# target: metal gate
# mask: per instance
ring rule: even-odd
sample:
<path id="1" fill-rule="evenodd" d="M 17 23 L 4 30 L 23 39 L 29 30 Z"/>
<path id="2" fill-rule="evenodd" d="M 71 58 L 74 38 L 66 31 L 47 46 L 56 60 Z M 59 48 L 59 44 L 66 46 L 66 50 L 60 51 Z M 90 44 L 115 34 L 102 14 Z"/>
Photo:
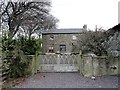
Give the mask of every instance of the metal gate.
<path id="1" fill-rule="evenodd" d="M 40 60 L 39 58 L 40 62 L 40 66 L 41 72 L 77 72 L 79 70 L 78 63 L 79 65 L 79 61 L 76 55 L 65 54 L 59 55 L 61 54 L 50 54 L 46 55 L 40 55 Z"/>

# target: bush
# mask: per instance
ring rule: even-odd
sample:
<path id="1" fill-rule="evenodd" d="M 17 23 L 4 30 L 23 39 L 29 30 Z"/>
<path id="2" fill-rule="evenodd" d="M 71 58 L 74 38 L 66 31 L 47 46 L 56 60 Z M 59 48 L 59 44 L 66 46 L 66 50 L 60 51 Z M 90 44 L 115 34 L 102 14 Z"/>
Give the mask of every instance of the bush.
<path id="1" fill-rule="evenodd" d="M 104 43 L 105 39 L 106 39 L 105 34 L 104 32 L 100 31 L 94 31 L 96 32 L 92 31 L 89 31 L 85 33 L 83 38 L 82 36 L 80 39 L 80 51 L 81 49 L 83 54 L 90 52 L 92 52 L 97 55 L 99 55 L 97 56 L 107 55 L 107 51 L 106 50 L 107 44 Z"/>
<path id="2" fill-rule="evenodd" d="M 37 39 L 37 40 L 33 38 L 31 39 L 27 39 L 23 37 L 20 37 L 19 39 L 19 43 L 21 43 L 21 49 L 24 53 L 26 55 L 34 55 L 39 52 L 41 52 L 41 49 L 40 44 L 42 43 L 41 39 Z"/>
<path id="3" fill-rule="evenodd" d="M 19 37 L 18 39 L 12 40 L 10 41 L 7 37 L 3 37 L 2 41 L 3 47 L 2 51 L 3 57 L 2 56 L 3 63 L 2 68 L 3 66 L 3 74 L 4 72 L 4 71 L 8 70 L 7 75 L 8 78 L 17 78 L 23 76 L 25 76 L 31 73 L 30 72 L 28 69 L 30 67 L 31 61 L 26 55 L 34 55 L 40 51 L 40 49 L 38 48 L 40 48 L 39 44 L 40 44 L 39 42 L 41 41 L 37 40 L 33 39 L 35 38 L 31 39 L 27 39 L 23 37 Z"/>

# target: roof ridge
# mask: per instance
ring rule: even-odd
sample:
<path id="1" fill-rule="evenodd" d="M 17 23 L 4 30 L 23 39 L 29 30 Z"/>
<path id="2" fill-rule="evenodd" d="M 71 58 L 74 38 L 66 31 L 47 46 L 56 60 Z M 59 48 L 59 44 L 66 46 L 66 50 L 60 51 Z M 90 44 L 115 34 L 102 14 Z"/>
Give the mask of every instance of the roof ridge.
<path id="1" fill-rule="evenodd" d="M 81 28 L 77 29 L 72 28 L 74 29 L 70 29 L 66 28 L 68 29 L 52 29 L 43 31 L 44 35 L 46 33 L 50 33 L 48 34 L 53 33 L 79 33 L 83 31 L 83 27 L 81 30 Z"/>

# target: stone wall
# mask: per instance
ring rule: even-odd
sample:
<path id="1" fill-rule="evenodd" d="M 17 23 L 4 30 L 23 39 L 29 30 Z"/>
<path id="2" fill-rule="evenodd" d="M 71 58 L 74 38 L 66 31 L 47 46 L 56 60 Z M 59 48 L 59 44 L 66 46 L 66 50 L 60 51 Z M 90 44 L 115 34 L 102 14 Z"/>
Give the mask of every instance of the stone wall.
<path id="1" fill-rule="evenodd" d="M 79 45 L 78 47 L 79 44 L 78 43 L 79 34 L 49 34 L 47 35 L 43 35 L 43 53 L 48 53 L 49 49 L 49 47 L 53 47 L 54 49 L 54 53 L 60 52 L 60 45 L 66 45 L 66 51 L 62 53 L 69 53 L 74 52 L 78 52 Z M 73 40 L 72 36 L 74 35 L 78 38 L 75 40 Z M 50 36 L 53 35 L 54 39 L 53 37 L 53 40 L 50 40 Z M 73 42 L 74 45 L 72 45 Z"/>
<path id="2" fill-rule="evenodd" d="M 101 56 L 94 57 L 92 56 L 82 56 L 81 61 L 82 68 L 80 68 L 80 74 L 81 74 L 86 77 L 95 76 L 111 75 L 116 75 L 120 74 L 119 70 L 118 72 L 120 61 L 120 57 L 115 57 Z"/>
<path id="3" fill-rule="evenodd" d="M 76 67 L 75 72 L 78 68 L 78 70 L 80 73 L 80 75 L 82 75 L 86 77 L 96 76 L 111 75 L 120 75 L 119 67 L 120 63 L 120 57 L 115 57 L 101 56 L 97 56 L 95 57 L 87 55 L 81 56 L 78 54 L 79 55 L 74 55 L 78 61 L 78 64 L 75 64 L 78 66 L 72 65 Z M 38 72 L 42 72 L 41 66 L 44 67 L 46 67 L 45 64 L 42 64 L 40 61 L 41 57 L 43 57 L 44 56 L 45 58 L 45 55 L 41 55 L 39 56 L 30 56 L 31 60 L 32 61 L 30 66 L 28 70 L 29 70 L 30 73 L 30 70 L 32 75 L 33 75 Z M 63 71 L 66 72 L 67 70 L 65 69 L 72 70 L 72 66 L 69 65 L 71 64 L 61 64 L 62 65 L 58 64 L 56 64 L 57 66 L 57 68 L 54 68 L 55 70 L 59 72 L 61 70 L 58 70 L 61 68 L 62 72 Z M 50 55 L 50 59 L 53 60 L 51 56 Z M 54 66 L 56 67 L 54 63 L 52 67 Z M 70 56 L 69 57 L 74 57 L 72 56 L 68 55 Z M 46 64 L 46 65 L 50 65 L 51 64 Z M 48 62 L 51 60 L 47 60 Z M 68 68 L 65 67 L 69 67 L 69 69 L 68 69 Z M 55 55 L 57 56 L 56 53 Z M 55 59 L 56 60 L 59 58 Z M 53 54 L 52 56 L 54 56 Z M 73 58 L 69 58 L 71 59 Z M 62 69 L 61 67 L 62 67 L 63 67 Z"/>

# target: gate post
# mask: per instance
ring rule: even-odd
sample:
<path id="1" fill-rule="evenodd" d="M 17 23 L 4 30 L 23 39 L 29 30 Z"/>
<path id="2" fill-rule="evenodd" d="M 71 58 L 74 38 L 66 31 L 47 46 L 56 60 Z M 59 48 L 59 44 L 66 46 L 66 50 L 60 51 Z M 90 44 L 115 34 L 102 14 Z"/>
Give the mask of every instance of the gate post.
<path id="1" fill-rule="evenodd" d="M 82 54 L 81 49 L 77 57 L 78 59 L 78 61 L 79 73 L 82 74 L 82 70 L 83 68 L 82 65 L 83 67 L 82 62 L 83 64 L 82 59 Z"/>
<path id="2" fill-rule="evenodd" d="M 39 55 L 35 54 L 34 61 L 34 69 L 35 71 L 33 72 L 37 73 L 40 69 L 39 68 Z"/>
<path id="3" fill-rule="evenodd" d="M 33 74 L 34 76 L 35 72 L 36 74 L 39 69 L 39 59 L 38 61 L 39 57 L 38 55 L 32 55 L 32 66 L 31 64 L 32 70 L 32 76 Z"/>
<path id="4" fill-rule="evenodd" d="M 35 73 L 34 70 L 35 72 L 34 68 L 35 70 L 34 65 L 34 61 L 35 63 L 34 59 L 35 61 L 34 56 L 32 56 L 32 75 L 36 74 Z"/>

